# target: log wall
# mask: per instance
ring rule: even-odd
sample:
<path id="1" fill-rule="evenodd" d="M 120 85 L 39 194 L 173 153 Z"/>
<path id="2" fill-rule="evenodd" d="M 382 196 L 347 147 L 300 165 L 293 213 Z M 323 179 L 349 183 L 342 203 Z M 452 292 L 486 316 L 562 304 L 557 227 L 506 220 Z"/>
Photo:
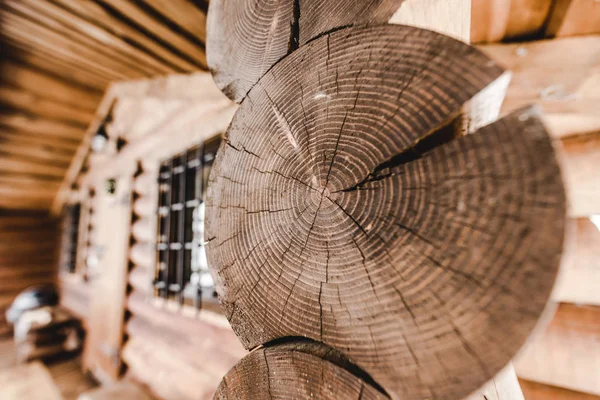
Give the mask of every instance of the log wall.
<path id="1" fill-rule="evenodd" d="M 5 316 L 5 312 L 17 294 L 29 286 L 46 283 L 50 283 L 56 281 L 57 247 L 59 230 L 57 220 L 50 217 L 44 212 L 13 212 L 0 209 L 0 333 L 8 331 Z"/>
<path id="2" fill-rule="evenodd" d="M 121 354 L 126 376 L 142 383 L 158 397 L 168 399 L 209 399 L 222 377 L 245 353 L 224 316 L 214 311 L 202 310 L 198 313 L 190 308 L 155 298 L 152 283 L 154 276 L 158 188 L 157 181 L 160 162 L 207 139 L 224 132 L 237 108 L 215 88 L 208 74 L 195 74 L 151 81 L 123 84 L 106 97 L 105 103 L 114 103 L 114 107 L 104 107 L 103 111 L 112 113 L 113 118 L 107 154 L 94 156 L 85 161 L 83 156 L 75 169 L 79 170 L 87 163 L 88 172 L 78 179 L 80 190 L 67 192 L 64 197 L 67 202 L 75 198 L 84 199 L 90 188 L 101 190 L 105 179 L 125 170 L 137 170 L 132 179 L 132 214 L 130 232 L 131 238 L 128 257 L 127 295 L 123 333 L 125 339 Z M 95 277 L 86 282 L 79 276 L 61 276 L 63 303 L 85 317 L 90 318 L 90 292 L 98 293 L 94 287 Z M 109 143 L 118 137 L 126 140 L 127 144 L 117 153 Z M 104 221 L 92 217 L 93 225 L 90 241 L 93 247 L 94 233 Z M 129 220 L 118 226 L 112 225 L 111 230 L 128 229 Z M 93 324 L 88 321 L 88 326 L 93 330 Z"/>

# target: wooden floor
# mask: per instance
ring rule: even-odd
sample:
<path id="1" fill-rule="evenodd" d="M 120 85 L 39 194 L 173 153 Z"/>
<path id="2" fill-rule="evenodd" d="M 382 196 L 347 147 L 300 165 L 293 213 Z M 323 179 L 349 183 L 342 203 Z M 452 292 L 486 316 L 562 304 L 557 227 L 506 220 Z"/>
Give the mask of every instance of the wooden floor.
<path id="1" fill-rule="evenodd" d="M 61 393 L 64 400 L 75 400 L 79 394 L 97 386 L 95 382 L 83 373 L 81 366 L 81 361 L 80 357 L 76 357 L 65 360 L 57 360 L 45 363 L 55 384 Z M 17 365 L 16 360 L 16 353 L 11 337 L 0 337 L 0 372 L 6 369 L 15 367 Z M 19 399 L 22 400 L 38 400 L 36 399 Z"/>

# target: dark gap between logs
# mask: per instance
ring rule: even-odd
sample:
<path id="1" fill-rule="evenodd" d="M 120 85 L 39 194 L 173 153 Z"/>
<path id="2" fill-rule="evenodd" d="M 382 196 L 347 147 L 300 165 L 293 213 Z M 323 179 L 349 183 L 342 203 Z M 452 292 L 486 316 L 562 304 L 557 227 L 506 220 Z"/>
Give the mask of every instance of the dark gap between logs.
<path id="1" fill-rule="evenodd" d="M 399 166 L 421 158 L 427 153 L 461 136 L 460 123 L 463 117 L 459 116 L 451 119 L 445 124 L 417 141 L 411 146 L 398 153 L 375 167 L 370 174 L 354 186 L 340 190 L 342 192 L 349 192 L 359 190 L 368 183 L 375 182 L 386 178 L 392 175 L 392 169 Z"/>
<path id="2" fill-rule="evenodd" d="M 251 351 L 262 349 L 266 350 L 276 346 L 303 353 L 315 356 L 331 363 L 345 370 L 354 376 L 368 384 L 386 397 L 390 397 L 383 387 L 374 380 L 371 375 L 355 364 L 346 356 L 338 350 L 322 342 L 314 340 L 310 338 L 301 336 L 287 336 L 274 339 L 254 348 Z"/>

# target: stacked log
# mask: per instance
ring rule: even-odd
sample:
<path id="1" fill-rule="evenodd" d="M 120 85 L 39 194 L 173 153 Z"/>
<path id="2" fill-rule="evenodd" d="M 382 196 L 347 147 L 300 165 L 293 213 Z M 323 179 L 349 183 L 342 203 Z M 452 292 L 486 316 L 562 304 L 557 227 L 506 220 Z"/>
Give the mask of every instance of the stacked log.
<path id="1" fill-rule="evenodd" d="M 435 399 L 488 398 L 491 387 L 498 399 L 523 398 L 509 363 L 544 315 L 560 263 L 565 235 L 566 202 L 561 173 L 551 140 L 535 108 L 524 107 L 481 129 L 491 116 L 478 119 L 476 104 L 507 74 L 482 53 L 455 39 L 422 29 L 389 25 L 332 26 L 302 41 L 303 27 L 296 3 L 269 8 L 269 2 L 259 2 L 266 17 L 254 25 L 240 25 L 253 43 L 248 48 L 263 55 L 262 64 L 244 67 L 227 46 L 215 46 L 214 78 L 225 94 L 242 103 L 231 124 L 212 171 L 207 206 L 208 255 L 222 305 L 235 333 L 250 352 L 224 379 L 215 398 L 350 398 Z M 213 34 L 224 44 L 223 30 L 238 17 L 248 23 L 243 7 L 229 12 L 218 2 L 210 7 L 226 24 Z M 292 22 L 287 50 L 283 53 L 279 21 L 289 21 L 290 6 Z M 322 354 L 337 353 L 346 362 L 333 361 Z M 241 46 L 230 34 L 228 46 Z"/>

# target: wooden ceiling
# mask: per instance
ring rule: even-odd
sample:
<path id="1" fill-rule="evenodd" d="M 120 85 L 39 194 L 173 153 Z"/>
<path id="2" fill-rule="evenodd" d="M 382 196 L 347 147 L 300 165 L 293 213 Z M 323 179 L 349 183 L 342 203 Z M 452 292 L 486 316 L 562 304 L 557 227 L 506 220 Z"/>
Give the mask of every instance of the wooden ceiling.
<path id="1" fill-rule="evenodd" d="M 0 208 L 21 209 L 49 209 L 68 167 L 106 89 L 111 82 L 159 76 L 174 73 L 186 73 L 206 69 L 205 49 L 207 0 L 1 0 L 1 21 L 2 56 L 0 94 Z M 593 33 L 600 31 L 600 3 L 596 0 L 472 0 L 472 41 L 476 43 L 540 39 L 550 37 Z"/>
<path id="2" fill-rule="evenodd" d="M 205 48 L 205 22 L 208 5 L 204 0 L 1 0 L 1 19 L 2 56 L 0 94 L 0 208 L 48 209 L 87 127 L 92 120 L 103 93 L 111 82 L 152 77 L 174 73 L 186 73 L 206 69 Z"/>

